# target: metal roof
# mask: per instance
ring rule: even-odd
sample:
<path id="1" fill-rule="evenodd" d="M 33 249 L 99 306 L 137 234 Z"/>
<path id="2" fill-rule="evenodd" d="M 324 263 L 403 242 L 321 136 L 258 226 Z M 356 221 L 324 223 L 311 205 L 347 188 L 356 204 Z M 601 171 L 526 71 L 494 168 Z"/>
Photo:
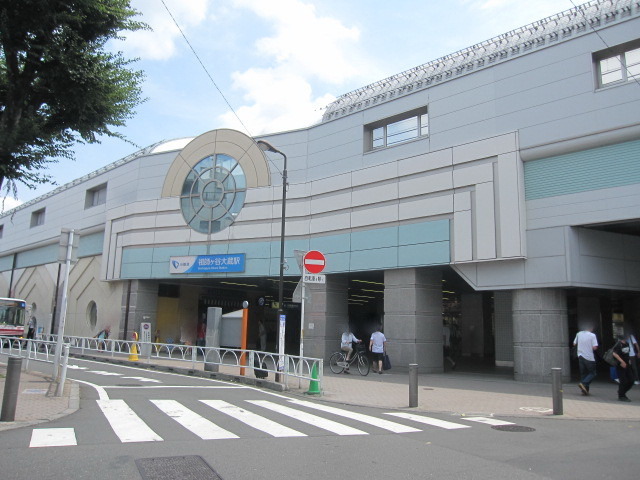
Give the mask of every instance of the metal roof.
<path id="1" fill-rule="evenodd" d="M 376 82 L 343 95 L 327 106 L 322 121 L 326 122 L 351 113 L 368 108 L 458 77 L 526 53 L 570 39 L 596 29 L 640 14 L 640 4 L 635 0 L 593 0 L 586 3 L 511 31 L 464 49 Z"/>

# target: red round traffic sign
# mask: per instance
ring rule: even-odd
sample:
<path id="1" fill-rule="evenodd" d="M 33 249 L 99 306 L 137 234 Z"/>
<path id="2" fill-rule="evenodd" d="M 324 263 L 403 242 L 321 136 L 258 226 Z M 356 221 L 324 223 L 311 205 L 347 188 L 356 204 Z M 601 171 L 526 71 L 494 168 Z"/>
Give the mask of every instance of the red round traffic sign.
<path id="1" fill-rule="evenodd" d="M 313 250 L 306 253 L 303 259 L 303 264 L 305 269 L 310 273 L 317 274 L 321 272 L 325 267 L 326 261 L 325 257 L 321 252 Z"/>

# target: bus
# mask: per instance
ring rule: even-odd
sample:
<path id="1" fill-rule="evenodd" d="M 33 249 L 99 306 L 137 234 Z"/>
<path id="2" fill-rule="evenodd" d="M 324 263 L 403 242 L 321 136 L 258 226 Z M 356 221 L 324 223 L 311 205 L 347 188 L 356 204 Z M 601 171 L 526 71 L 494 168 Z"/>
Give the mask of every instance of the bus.
<path id="1" fill-rule="evenodd" d="M 20 299 L 10 298 L 0 298 L 0 335 L 4 336 L 19 337 L 24 337 L 25 333 L 25 326 L 27 306 L 26 301 Z"/>

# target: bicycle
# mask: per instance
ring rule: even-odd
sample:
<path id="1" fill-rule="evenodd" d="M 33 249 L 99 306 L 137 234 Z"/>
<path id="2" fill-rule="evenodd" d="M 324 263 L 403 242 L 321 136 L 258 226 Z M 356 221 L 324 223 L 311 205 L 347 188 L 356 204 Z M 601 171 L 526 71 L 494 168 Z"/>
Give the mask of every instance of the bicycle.
<path id="1" fill-rule="evenodd" d="M 370 364 L 369 360 L 366 356 L 366 348 L 364 345 L 358 344 L 352 357 L 349 361 L 346 360 L 346 356 L 344 352 L 340 351 L 333 353 L 330 358 L 329 363 L 331 371 L 336 374 L 339 374 L 346 370 L 355 362 L 357 362 L 357 366 L 359 373 L 363 376 L 368 375 L 370 368 Z"/>

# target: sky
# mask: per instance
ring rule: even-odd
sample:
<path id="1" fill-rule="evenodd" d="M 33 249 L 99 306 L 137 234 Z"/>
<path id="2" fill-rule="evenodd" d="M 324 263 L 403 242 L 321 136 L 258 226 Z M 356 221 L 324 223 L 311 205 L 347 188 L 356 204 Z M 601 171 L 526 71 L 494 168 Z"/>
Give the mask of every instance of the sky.
<path id="1" fill-rule="evenodd" d="M 127 58 L 138 58 L 135 68 L 144 71 L 143 95 L 146 99 L 125 126 L 119 130 L 129 141 L 105 138 L 99 144 L 79 145 L 75 148 L 76 161 L 62 159 L 45 171 L 55 181 L 32 190 L 18 184 L 18 199 L 7 197 L 4 203 L 5 211 L 159 141 L 199 135 L 213 129 L 234 128 L 252 136 L 302 128 L 318 123 L 326 106 L 341 95 L 387 77 L 573 7 L 572 0 L 166 0 L 131 0 L 132 5 L 152 30 L 128 33 L 124 40 L 111 42 L 108 48 L 123 52 Z"/>

